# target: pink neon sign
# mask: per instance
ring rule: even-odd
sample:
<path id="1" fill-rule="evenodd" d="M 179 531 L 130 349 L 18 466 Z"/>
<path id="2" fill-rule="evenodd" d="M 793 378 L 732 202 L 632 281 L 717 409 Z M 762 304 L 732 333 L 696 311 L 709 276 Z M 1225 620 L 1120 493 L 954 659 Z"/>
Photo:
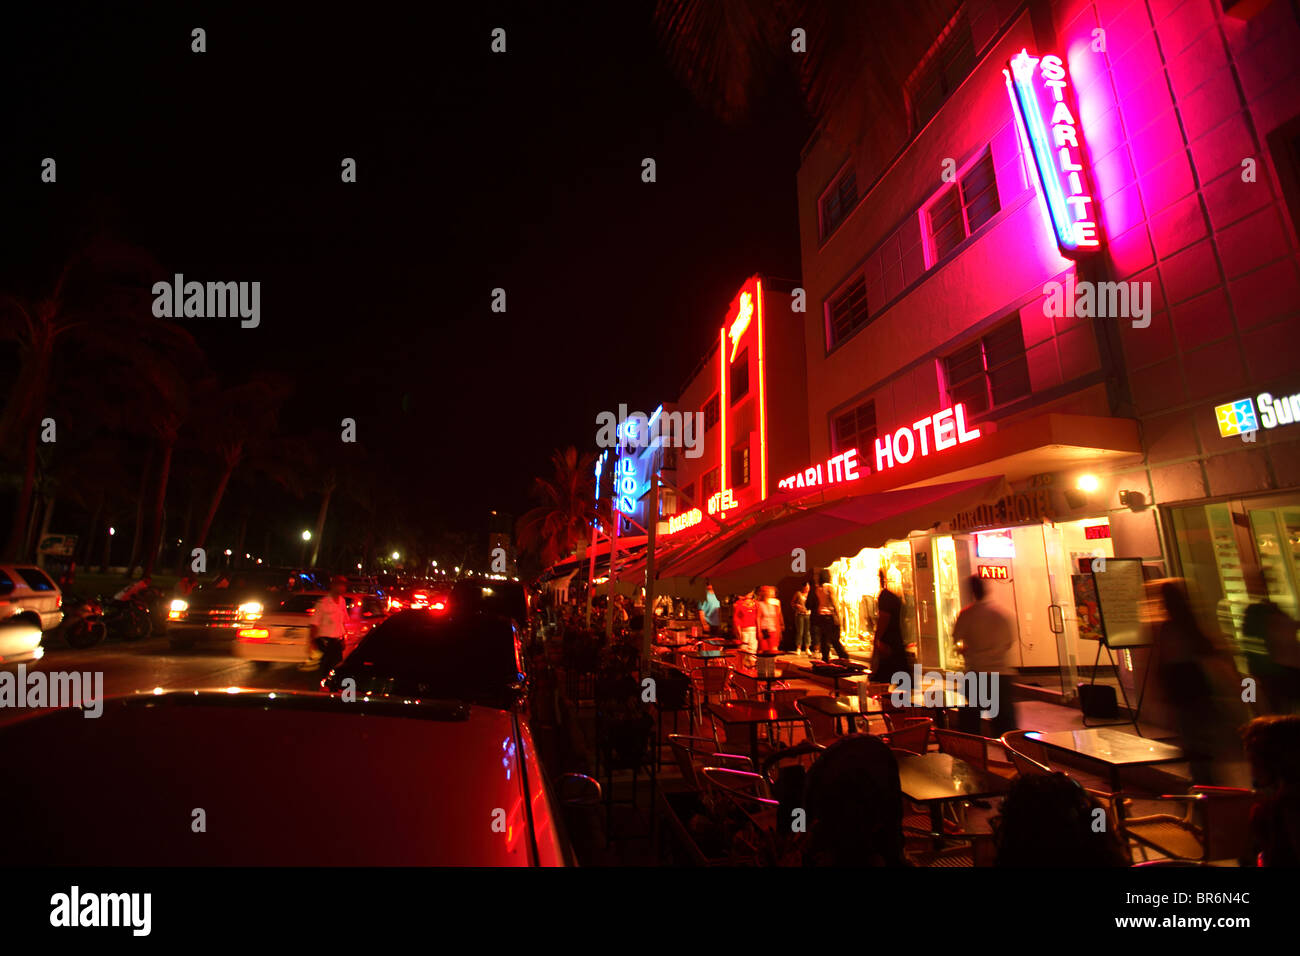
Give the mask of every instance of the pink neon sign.
<path id="1" fill-rule="evenodd" d="M 1010 60 L 1004 74 L 1013 104 L 1028 139 L 1060 250 L 1069 257 L 1093 251 L 1100 246 L 1096 206 L 1084 166 L 1086 154 L 1070 90 L 1068 74 L 1062 58 L 1052 55 L 1033 57 L 1024 49 Z"/>
<path id="2" fill-rule="evenodd" d="M 869 468 L 860 465 L 857 458 L 858 450 L 855 448 L 848 451 L 831 457 L 824 463 L 810 466 L 806 469 L 778 482 L 778 488 L 784 490 L 812 488 L 856 480 L 869 472 Z"/>

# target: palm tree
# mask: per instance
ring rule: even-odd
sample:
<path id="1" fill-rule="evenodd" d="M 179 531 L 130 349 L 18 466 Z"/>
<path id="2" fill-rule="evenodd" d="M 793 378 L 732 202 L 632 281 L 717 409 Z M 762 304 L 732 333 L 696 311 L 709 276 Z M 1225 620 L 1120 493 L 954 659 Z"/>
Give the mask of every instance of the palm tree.
<path id="1" fill-rule="evenodd" d="M 522 515 L 517 524 L 517 538 L 521 550 L 537 554 L 544 566 L 549 566 L 572 552 L 580 541 L 584 540 L 598 516 L 595 505 L 594 453 L 577 453 L 576 447 L 570 446 L 562 450 L 555 450 L 550 457 L 554 471 L 552 478 L 534 478 L 531 493 L 540 505 Z"/>
<path id="2" fill-rule="evenodd" d="M 957 0 L 658 0 L 653 19 L 670 68 L 698 101 L 725 122 L 736 122 L 747 116 L 767 86 L 780 74 L 796 77 L 808 110 L 836 140 L 848 144 L 858 141 L 867 127 L 885 121 L 897 123 L 905 107 L 900 91 L 927 48 L 960 4 Z M 803 54 L 793 51 L 792 30 L 804 29 L 807 49 Z M 852 111 L 838 108 L 853 103 Z"/>

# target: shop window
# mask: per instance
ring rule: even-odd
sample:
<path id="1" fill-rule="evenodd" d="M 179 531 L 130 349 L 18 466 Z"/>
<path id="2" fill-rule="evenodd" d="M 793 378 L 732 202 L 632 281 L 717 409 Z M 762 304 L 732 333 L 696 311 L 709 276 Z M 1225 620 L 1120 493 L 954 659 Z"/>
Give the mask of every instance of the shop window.
<path id="1" fill-rule="evenodd" d="M 942 359 L 948 397 L 951 404 L 962 403 L 966 405 L 968 415 L 973 416 L 1010 403 L 1031 393 L 1030 381 L 1022 334 L 1017 316 L 978 340 Z"/>
<path id="2" fill-rule="evenodd" d="M 819 204 L 820 218 L 820 235 L 823 240 L 832 234 L 844 220 L 857 203 L 858 195 L 855 172 L 849 163 L 823 195 Z"/>
<path id="3" fill-rule="evenodd" d="M 927 268 L 942 260 L 995 215 L 1000 208 L 991 149 L 985 149 L 981 156 L 961 173 L 932 200 L 923 213 L 927 242 Z"/>
<path id="4" fill-rule="evenodd" d="M 748 486 L 750 482 L 750 451 L 749 442 L 747 441 L 732 448 L 729 469 L 729 473 L 731 477 L 731 488 L 743 488 Z"/>
<path id="5" fill-rule="evenodd" d="M 707 504 L 708 500 L 720 490 L 720 468 L 715 468 L 705 474 L 700 480 L 701 496 L 701 501 Z"/>
<path id="6" fill-rule="evenodd" d="M 747 348 L 738 354 L 730 367 L 728 388 L 729 392 L 729 404 L 734 406 L 748 394 L 749 388 L 749 374 L 748 351 Z"/>
<path id="7" fill-rule="evenodd" d="M 944 102 L 960 85 L 975 66 L 975 53 L 970 27 L 964 16 L 959 15 L 944 33 L 922 62 L 908 83 L 913 130 L 918 131 L 936 114 Z"/>
<path id="8" fill-rule="evenodd" d="M 876 413 L 873 401 L 867 401 L 839 415 L 834 420 L 833 427 L 835 448 L 837 452 L 845 452 L 856 448 L 862 451 L 873 448 L 877 435 Z"/>
<path id="9" fill-rule="evenodd" d="M 703 409 L 705 428 L 706 432 L 717 424 L 720 416 L 720 407 L 719 396 L 715 393 L 705 404 Z"/>
<path id="10" fill-rule="evenodd" d="M 833 348 L 848 337 L 859 328 L 866 324 L 869 318 L 865 277 L 860 275 L 856 278 L 841 292 L 832 299 L 827 306 L 828 348 Z"/>

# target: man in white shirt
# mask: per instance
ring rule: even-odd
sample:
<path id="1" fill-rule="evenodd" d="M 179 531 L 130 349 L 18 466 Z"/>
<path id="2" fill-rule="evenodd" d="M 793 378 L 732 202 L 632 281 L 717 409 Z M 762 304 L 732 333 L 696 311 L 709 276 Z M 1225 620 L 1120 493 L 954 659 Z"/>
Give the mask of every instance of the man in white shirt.
<path id="1" fill-rule="evenodd" d="M 347 579 L 340 575 L 331 579 L 330 592 L 319 599 L 314 606 L 311 630 L 311 646 L 318 648 L 321 653 L 319 664 L 309 661 L 300 666 L 305 670 L 314 669 L 318 666 L 325 675 L 342 660 L 348 615 L 347 603 L 344 596 L 347 586 Z"/>
<path id="2" fill-rule="evenodd" d="M 1015 666 L 1013 651 L 1017 638 L 1016 626 L 1012 619 L 988 598 L 986 581 L 973 575 L 968 581 L 975 601 L 960 612 L 954 626 L 954 639 L 961 644 L 967 672 L 988 673 L 987 686 L 995 696 L 996 712 L 993 716 L 993 737 L 1017 728 L 1014 704 L 1012 699 L 1010 670 Z M 980 733 L 980 706 L 970 706 L 961 715 L 961 730 L 972 733 Z"/>

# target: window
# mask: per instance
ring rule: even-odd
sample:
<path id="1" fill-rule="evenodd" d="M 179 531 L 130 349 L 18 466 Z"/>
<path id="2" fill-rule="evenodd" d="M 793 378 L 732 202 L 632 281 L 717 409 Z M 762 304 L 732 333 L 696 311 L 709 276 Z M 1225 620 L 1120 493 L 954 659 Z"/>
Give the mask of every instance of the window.
<path id="1" fill-rule="evenodd" d="M 1009 403 L 1030 393 L 1030 380 L 1020 324 L 1017 317 L 942 360 L 949 399 L 953 403 L 965 403 L 969 415 L 975 415 Z"/>
<path id="2" fill-rule="evenodd" d="M 659 471 L 674 471 L 677 466 L 677 447 L 672 445 L 665 445 L 658 449 L 657 456 L 659 460 L 655 463 L 654 470 Z"/>
<path id="3" fill-rule="evenodd" d="M 820 205 L 821 238 L 825 239 L 835 231 L 855 205 L 858 199 L 856 177 L 851 164 L 840 174 L 822 197 Z"/>
<path id="4" fill-rule="evenodd" d="M 719 417 L 719 412 L 720 404 L 718 395 L 714 394 L 705 404 L 703 411 L 706 432 L 717 424 Z"/>
<path id="5" fill-rule="evenodd" d="M 701 491 L 701 502 L 696 504 L 700 507 L 706 506 L 709 499 L 720 490 L 720 469 L 716 468 L 703 475 L 700 481 Z"/>
<path id="6" fill-rule="evenodd" d="M 23 582 L 33 591 L 50 591 L 57 589 L 52 580 L 39 569 L 34 567 L 15 567 L 14 571 Z"/>
<path id="7" fill-rule="evenodd" d="M 929 267 L 941 260 L 997 213 L 1000 207 L 996 186 L 995 170 L 990 149 L 986 149 L 981 156 L 931 203 L 926 212 L 929 241 Z"/>
<path id="8" fill-rule="evenodd" d="M 961 16 L 949 29 L 918 69 L 909 83 L 914 130 L 919 130 L 936 114 L 943 103 L 973 69 L 975 62 L 975 53 L 969 25 Z"/>
<path id="9" fill-rule="evenodd" d="M 688 510 L 699 506 L 699 502 L 695 500 L 695 486 L 693 482 L 681 488 L 681 496 L 684 502 L 684 505 Z"/>
<path id="10" fill-rule="evenodd" d="M 734 406 L 749 393 L 749 375 L 748 352 L 747 348 L 738 354 L 730 369 L 728 386 L 729 394 L 729 405 Z"/>
<path id="11" fill-rule="evenodd" d="M 834 443 L 837 452 L 845 452 L 856 448 L 863 452 L 874 447 L 877 434 L 876 414 L 873 401 L 868 401 L 837 416 L 833 421 Z"/>
<path id="12" fill-rule="evenodd" d="M 736 488 L 748 487 L 750 480 L 750 453 L 749 442 L 747 441 L 732 448 L 730 461 L 729 472 L 731 476 L 731 487 Z"/>
<path id="13" fill-rule="evenodd" d="M 841 292 L 832 299 L 828 307 L 829 341 L 827 347 L 831 348 L 843 341 L 854 331 L 867 323 L 869 316 L 867 302 L 865 276 L 860 276 L 854 280 Z"/>

